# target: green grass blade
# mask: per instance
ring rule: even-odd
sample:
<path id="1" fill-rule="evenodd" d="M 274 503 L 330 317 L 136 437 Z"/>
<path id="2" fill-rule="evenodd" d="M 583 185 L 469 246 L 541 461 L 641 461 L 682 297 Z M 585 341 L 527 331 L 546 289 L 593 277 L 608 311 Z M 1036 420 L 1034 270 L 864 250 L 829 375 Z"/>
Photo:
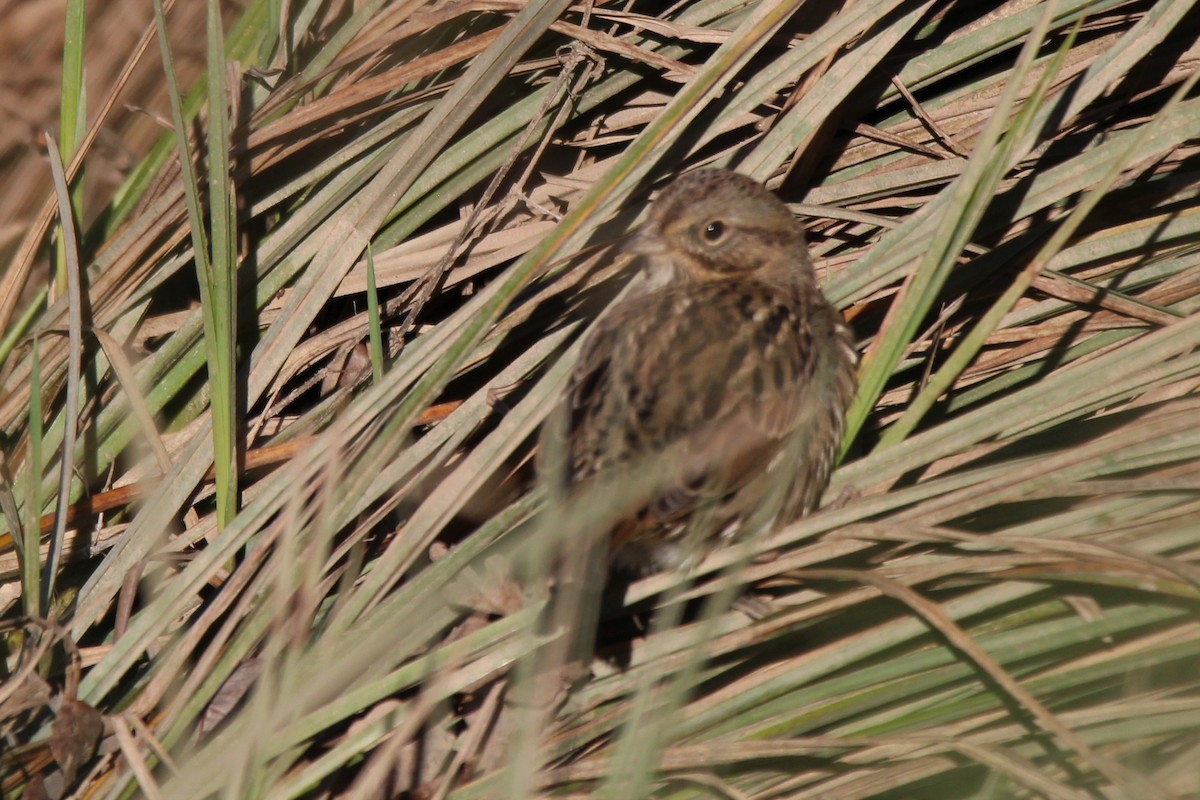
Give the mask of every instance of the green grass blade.
<path id="1" fill-rule="evenodd" d="M 37 617 L 42 616 L 41 569 L 41 552 L 42 474 L 46 462 L 43 440 L 43 402 L 38 339 L 34 338 L 31 344 L 32 378 L 29 414 L 29 441 L 25 477 L 24 523 L 20 529 L 23 542 L 20 565 L 23 606 L 27 615 Z M 12 531 L 19 530 L 13 526 Z"/>
<path id="2" fill-rule="evenodd" d="M 218 524 L 224 526 L 231 521 L 238 509 L 238 399 L 236 349 L 237 315 L 237 211 L 230 160 L 229 95 L 226 83 L 226 60 L 220 6 L 217 0 L 209 0 L 207 7 L 208 100 L 207 151 L 208 190 L 211 258 L 197 260 L 198 280 L 207 284 L 207 303 L 203 303 L 213 425 L 215 482 Z"/>
<path id="3" fill-rule="evenodd" d="M 369 321 L 369 340 L 370 358 L 373 380 L 377 383 L 383 379 L 384 356 L 382 342 L 382 334 L 373 250 L 369 244 L 367 250 L 367 298 Z"/>

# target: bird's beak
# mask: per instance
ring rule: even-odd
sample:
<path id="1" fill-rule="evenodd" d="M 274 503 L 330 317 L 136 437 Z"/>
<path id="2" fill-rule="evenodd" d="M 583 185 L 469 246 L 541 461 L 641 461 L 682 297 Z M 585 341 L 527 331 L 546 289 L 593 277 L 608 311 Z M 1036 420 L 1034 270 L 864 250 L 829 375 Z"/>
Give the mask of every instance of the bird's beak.
<path id="1" fill-rule="evenodd" d="M 646 221 L 628 238 L 625 249 L 632 254 L 642 256 L 658 256 L 666 254 L 666 247 L 657 224 L 651 221 Z"/>

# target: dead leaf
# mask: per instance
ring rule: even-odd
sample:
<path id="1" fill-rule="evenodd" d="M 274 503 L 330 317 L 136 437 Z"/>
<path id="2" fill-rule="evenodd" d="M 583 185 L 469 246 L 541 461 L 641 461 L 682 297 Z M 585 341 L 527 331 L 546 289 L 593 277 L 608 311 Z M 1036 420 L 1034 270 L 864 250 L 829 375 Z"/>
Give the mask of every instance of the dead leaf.
<path id="1" fill-rule="evenodd" d="M 50 749 L 63 774 L 65 785 L 71 785 L 79 768 L 92 759 L 95 754 L 104 730 L 103 717 L 98 711 L 86 703 L 76 700 L 65 700 L 51 726 Z"/>

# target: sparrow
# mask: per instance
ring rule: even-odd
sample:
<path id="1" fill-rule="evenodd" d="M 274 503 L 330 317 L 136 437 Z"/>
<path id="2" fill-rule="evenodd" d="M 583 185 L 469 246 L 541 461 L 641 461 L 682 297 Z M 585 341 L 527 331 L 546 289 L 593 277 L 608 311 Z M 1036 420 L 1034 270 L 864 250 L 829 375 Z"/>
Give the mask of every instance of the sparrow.
<path id="1" fill-rule="evenodd" d="M 780 198 L 749 177 L 728 170 L 702 169 L 681 176 L 658 195 L 627 249 L 640 258 L 645 280 L 612 306 L 585 339 L 563 400 L 542 429 L 540 451 L 558 449 L 557 478 L 567 497 L 611 487 L 622 495 L 601 515 L 611 568 L 637 575 L 693 566 L 714 548 L 741 536 L 788 522 L 813 510 L 826 486 L 844 430 L 845 413 L 854 391 L 857 356 L 849 328 L 819 289 L 801 226 Z"/>

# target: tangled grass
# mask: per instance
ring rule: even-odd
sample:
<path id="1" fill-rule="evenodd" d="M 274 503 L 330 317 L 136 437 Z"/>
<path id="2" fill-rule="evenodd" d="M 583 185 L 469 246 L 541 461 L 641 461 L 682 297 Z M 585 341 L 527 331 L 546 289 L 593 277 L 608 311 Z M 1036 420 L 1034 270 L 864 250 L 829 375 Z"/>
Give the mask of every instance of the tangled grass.
<path id="1" fill-rule="evenodd" d="M 48 144 L 63 160 L 3 157 L 10 189 L 0 299 L 0 425 L 4 442 L 0 602 L 6 629 L 0 709 L 3 796 L 298 797 L 1174 798 L 1200 794 L 1197 600 L 1200 595 L 1200 233 L 1196 13 L 1188 0 L 777 2 L 596 3 L 479 1 L 207 4 L 140 20 L 122 4 L 90 9 L 68 3 L 61 118 Z M 529 666 L 564 629 L 546 625 L 536 581 L 514 587 L 506 563 L 523 532 L 569 529 L 523 476 L 536 431 L 567 377 L 578 337 L 630 276 L 613 247 L 665 179 L 700 164 L 728 166 L 767 182 L 804 217 L 827 293 L 852 321 L 864 355 L 843 460 L 820 512 L 683 574 L 656 575 L 630 585 L 624 601 L 652 620 L 647 631 L 608 634 L 605 658 L 568 693 Z M 143 37 L 124 63 L 85 45 L 117 20 Z M 768 614 L 752 620 L 729 604 L 745 584 L 770 599 Z M 144 114 L 119 109 L 143 105 L 171 129 L 153 140 Z M 207 68 L 197 79 L 185 57 L 202 40 Z M 104 145 L 115 130 L 127 136 L 125 162 Z"/>

